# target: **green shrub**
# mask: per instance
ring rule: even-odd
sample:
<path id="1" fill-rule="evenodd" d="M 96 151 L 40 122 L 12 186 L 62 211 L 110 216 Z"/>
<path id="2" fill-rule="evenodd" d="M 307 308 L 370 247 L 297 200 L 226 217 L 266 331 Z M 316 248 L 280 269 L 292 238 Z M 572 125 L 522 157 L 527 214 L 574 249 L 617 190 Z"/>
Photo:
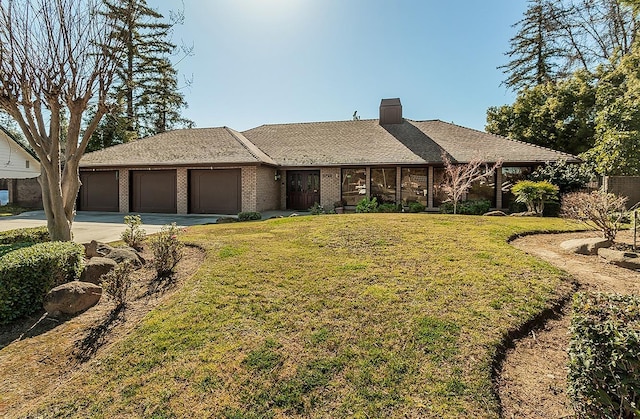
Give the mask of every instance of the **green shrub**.
<path id="1" fill-rule="evenodd" d="M 527 206 L 527 211 L 534 212 L 542 217 L 545 203 L 556 200 L 559 189 L 558 187 L 546 181 L 542 181 L 536 182 L 528 180 L 518 181 L 511 189 L 511 191 L 516 197 L 516 201 L 523 203 Z"/>
<path id="2" fill-rule="evenodd" d="M 242 212 L 238 214 L 238 220 L 240 221 L 244 221 L 259 220 L 263 217 L 262 216 L 260 212 Z"/>
<path id="3" fill-rule="evenodd" d="M 320 215 L 325 214 L 325 212 L 323 206 L 322 206 L 316 202 L 314 204 L 309 210 L 312 216 L 313 215 Z"/>
<path id="4" fill-rule="evenodd" d="M 579 292 L 574 298 L 573 307 L 574 311 L 571 327 L 571 341 L 569 349 L 570 362 L 569 369 L 569 394 L 573 402 L 576 412 L 580 417 L 629 418 L 640 416 L 640 297 L 636 295 L 587 294 Z"/>
<path id="5" fill-rule="evenodd" d="M 413 201 L 408 204 L 410 214 L 411 213 L 417 213 L 424 212 L 426 208 L 422 203 L 415 201 Z"/>
<path id="6" fill-rule="evenodd" d="M 402 207 L 403 206 L 392 203 L 384 203 L 377 206 L 376 212 L 383 213 L 395 213 L 400 212 L 402 211 Z"/>
<path id="7" fill-rule="evenodd" d="M 364 198 L 356 204 L 356 213 L 370 213 L 377 212 L 378 204 L 377 200 L 374 196 L 373 198 Z"/>
<path id="8" fill-rule="evenodd" d="M 48 233 L 47 227 L 42 227 L 24 228 L 0 232 L 0 244 L 11 244 L 24 242 L 27 243 L 41 243 L 50 241 L 49 233 Z"/>
<path id="9" fill-rule="evenodd" d="M 165 225 L 157 235 L 153 236 L 150 240 L 151 248 L 154 256 L 153 265 L 156 270 L 158 277 L 164 277 L 168 276 L 174 272 L 175 267 L 182 257 L 184 244 L 179 241 L 178 237 L 182 230 L 173 223 L 170 225 Z"/>
<path id="10" fill-rule="evenodd" d="M 121 237 L 122 241 L 126 243 L 129 246 L 136 249 L 140 249 L 143 243 L 146 238 L 146 231 L 141 228 L 142 222 L 140 215 L 130 215 L 124 217 L 124 223 L 126 224 L 127 228 L 122 232 Z"/>
<path id="11" fill-rule="evenodd" d="M 79 278 L 84 265 L 84 248 L 80 244 L 69 242 L 46 242 L 14 250 L 0 257 L 0 324 L 5 324 L 19 317 L 30 314 L 40 309 L 44 297 L 49 290 L 56 286 Z"/>
<path id="12" fill-rule="evenodd" d="M 481 215 L 489 211 L 491 204 L 489 200 L 473 200 L 471 201 L 463 201 L 459 203 L 458 202 L 457 211 L 458 214 L 474 215 Z M 445 202 L 440 205 L 440 212 L 447 214 L 454 214 L 453 205 L 451 202 Z"/>

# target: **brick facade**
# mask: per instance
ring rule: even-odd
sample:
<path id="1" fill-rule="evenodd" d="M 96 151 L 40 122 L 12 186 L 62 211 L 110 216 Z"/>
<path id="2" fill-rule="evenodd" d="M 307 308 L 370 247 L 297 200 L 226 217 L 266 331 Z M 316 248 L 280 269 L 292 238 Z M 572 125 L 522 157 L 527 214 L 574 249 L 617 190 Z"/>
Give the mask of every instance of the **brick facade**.
<path id="1" fill-rule="evenodd" d="M 39 209 L 43 207 L 42 198 L 42 190 L 37 178 L 29 178 L 25 179 L 6 179 L 7 186 L 9 193 L 9 202 L 16 205 L 27 208 L 34 208 Z"/>
<path id="2" fill-rule="evenodd" d="M 119 183 L 118 191 L 119 189 L 119 213 L 129 213 L 129 196 L 130 198 L 129 189 L 129 169 L 124 169 L 119 169 L 118 177 Z"/>
<path id="3" fill-rule="evenodd" d="M 268 210 L 281 209 L 285 209 L 281 204 L 281 192 L 282 186 L 285 182 L 280 178 L 276 180 L 276 175 L 281 175 L 280 171 L 276 170 L 275 168 L 264 166 L 258 166 L 256 172 L 256 182 L 255 186 L 256 192 L 256 199 L 255 210 L 260 212 Z"/>
<path id="4" fill-rule="evenodd" d="M 640 176 L 605 176 L 603 180 L 603 187 L 608 192 L 627 197 L 627 208 L 630 208 L 637 203 L 640 203 Z"/>
<path id="5" fill-rule="evenodd" d="M 330 210 L 334 208 L 334 203 L 341 200 L 341 168 L 321 168 L 320 179 L 321 194 L 320 196 L 321 204 L 326 210 Z"/>

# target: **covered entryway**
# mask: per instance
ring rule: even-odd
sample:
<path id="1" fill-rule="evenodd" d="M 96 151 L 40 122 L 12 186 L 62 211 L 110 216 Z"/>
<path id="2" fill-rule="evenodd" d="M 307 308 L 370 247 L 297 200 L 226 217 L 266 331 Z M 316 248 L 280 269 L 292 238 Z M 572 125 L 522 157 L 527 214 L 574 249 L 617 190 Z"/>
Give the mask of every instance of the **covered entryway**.
<path id="1" fill-rule="evenodd" d="M 139 170 L 137 171 L 131 171 L 131 212 L 164 213 L 177 213 L 176 170 Z"/>
<path id="2" fill-rule="evenodd" d="M 82 211 L 96 211 L 119 212 L 119 194 L 118 171 L 114 170 L 112 171 L 80 172 L 80 176 L 81 184 L 78 201 L 78 209 Z"/>
<path id="3" fill-rule="evenodd" d="M 287 171 L 287 208 L 295 210 L 306 210 L 312 207 L 316 203 L 320 203 L 320 171 Z"/>
<path id="4" fill-rule="evenodd" d="M 226 169 L 204 170 L 189 170 L 189 212 L 201 214 L 238 214 L 241 210 L 241 169 Z"/>

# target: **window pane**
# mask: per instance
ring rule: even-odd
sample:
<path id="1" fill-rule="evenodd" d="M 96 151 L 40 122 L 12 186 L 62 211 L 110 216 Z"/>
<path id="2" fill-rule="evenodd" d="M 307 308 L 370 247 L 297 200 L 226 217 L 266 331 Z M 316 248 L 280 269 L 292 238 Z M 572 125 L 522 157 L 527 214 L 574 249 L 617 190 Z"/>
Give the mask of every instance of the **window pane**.
<path id="1" fill-rule="evenodd" d="M 467 193 L 466 200 L 472 201 L 479 200 L 489 200 L 491 204 L 491 207 L 495 207 L 496 202 L 495 173 L 494 175 L 475 181 L 470 188 Z"/>
<path id="2" fill-rule="evenodd" d="M 396 168 L 375 168 L 371 170 L 371 197 L 375 197 L 379 203 L 396 203 Z"/>
<path id="3" fill-rule="evenodd" d="M 515 196 L 511 193 L 511 189 L 518 181 L 523 180 L 531 173 L 532 169 L 531 167 L 502 167 L 502 186 L 501 184 L 503 208 L 509 208 L 515 201 Z"/>
<path id="4" fill-rule="evenodd" d="M 433 187 L 434 188 L 433 195 L 433 206 L 438 207 L 444 202 L 448 200 L 448 196 L 443 190 L 443 185 L 445 178 L 445 168 L 434 168 L 434 172 Z"/>
<path id="5" fill-rule="evenodd" d="M 342 169 L 342 177 L 341 198 L 345 201 L 347 205 L 356 205 L 362 198 L 366 197 L 366 173 L 365 168 L 349 168 L 347 169 Z"/>
<path id="6" fill-rule="evenodd" d="M 408 203 L 412 201 L 422 203 L 426 208 L 427 204 L 428 187 L 427 178 L 427 168 L 401 168 L 401 189 L 402 193 L 401 198 L 404 203 Z"/>

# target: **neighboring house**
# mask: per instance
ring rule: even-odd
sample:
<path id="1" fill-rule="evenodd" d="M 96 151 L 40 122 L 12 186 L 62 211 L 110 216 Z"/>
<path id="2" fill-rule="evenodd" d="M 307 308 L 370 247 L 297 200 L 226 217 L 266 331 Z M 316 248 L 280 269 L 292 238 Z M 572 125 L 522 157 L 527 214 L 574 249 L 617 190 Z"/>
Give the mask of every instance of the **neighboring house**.
<path id="1" fill-rule="evenodd" d="M 0 205 L 4 205 L 8 202 L 27 207 L 41 207 L 41 194 L 39 185 L 36 179 L 40 174 L 40 164 L 35 155 L 19 142 L 7 131 L 0 126 Z"/>
<path id="2" fill-rule="evenodd" d="M 259 211 L 284 209 L 303 210 L 317 203 L 329 208 L 342 199 L 351 207 L 364 197 L 377 197 L 379 201 L 394 202 L 418 201 L 434 211 L 446 198 L 441 189 L 444 172 L 442 158 L 443 151 L 456 163 L 465 163 L 475 157 L 481 157 L 488 162 L 503 161 L 503 166 L 493 177 L 476 183 L 468 193 L 468 199 L 489 198 L 494 208 L 507 208 L 513 197 L 508 192 L 512 184 L 539 165 L 561 159 L 578 162 L 572 155 L 439 121 L 415 121 L 403 119 L 400 99 L 382 99 L 379 119 L 310 123 L 264 125 L 241 133 L 226 127 L 177 130 L 87 154 L 81 160 L 81 187 L 78 209 L 129 212 L 207 213 L 234 214 L 243 211 Z"/>

